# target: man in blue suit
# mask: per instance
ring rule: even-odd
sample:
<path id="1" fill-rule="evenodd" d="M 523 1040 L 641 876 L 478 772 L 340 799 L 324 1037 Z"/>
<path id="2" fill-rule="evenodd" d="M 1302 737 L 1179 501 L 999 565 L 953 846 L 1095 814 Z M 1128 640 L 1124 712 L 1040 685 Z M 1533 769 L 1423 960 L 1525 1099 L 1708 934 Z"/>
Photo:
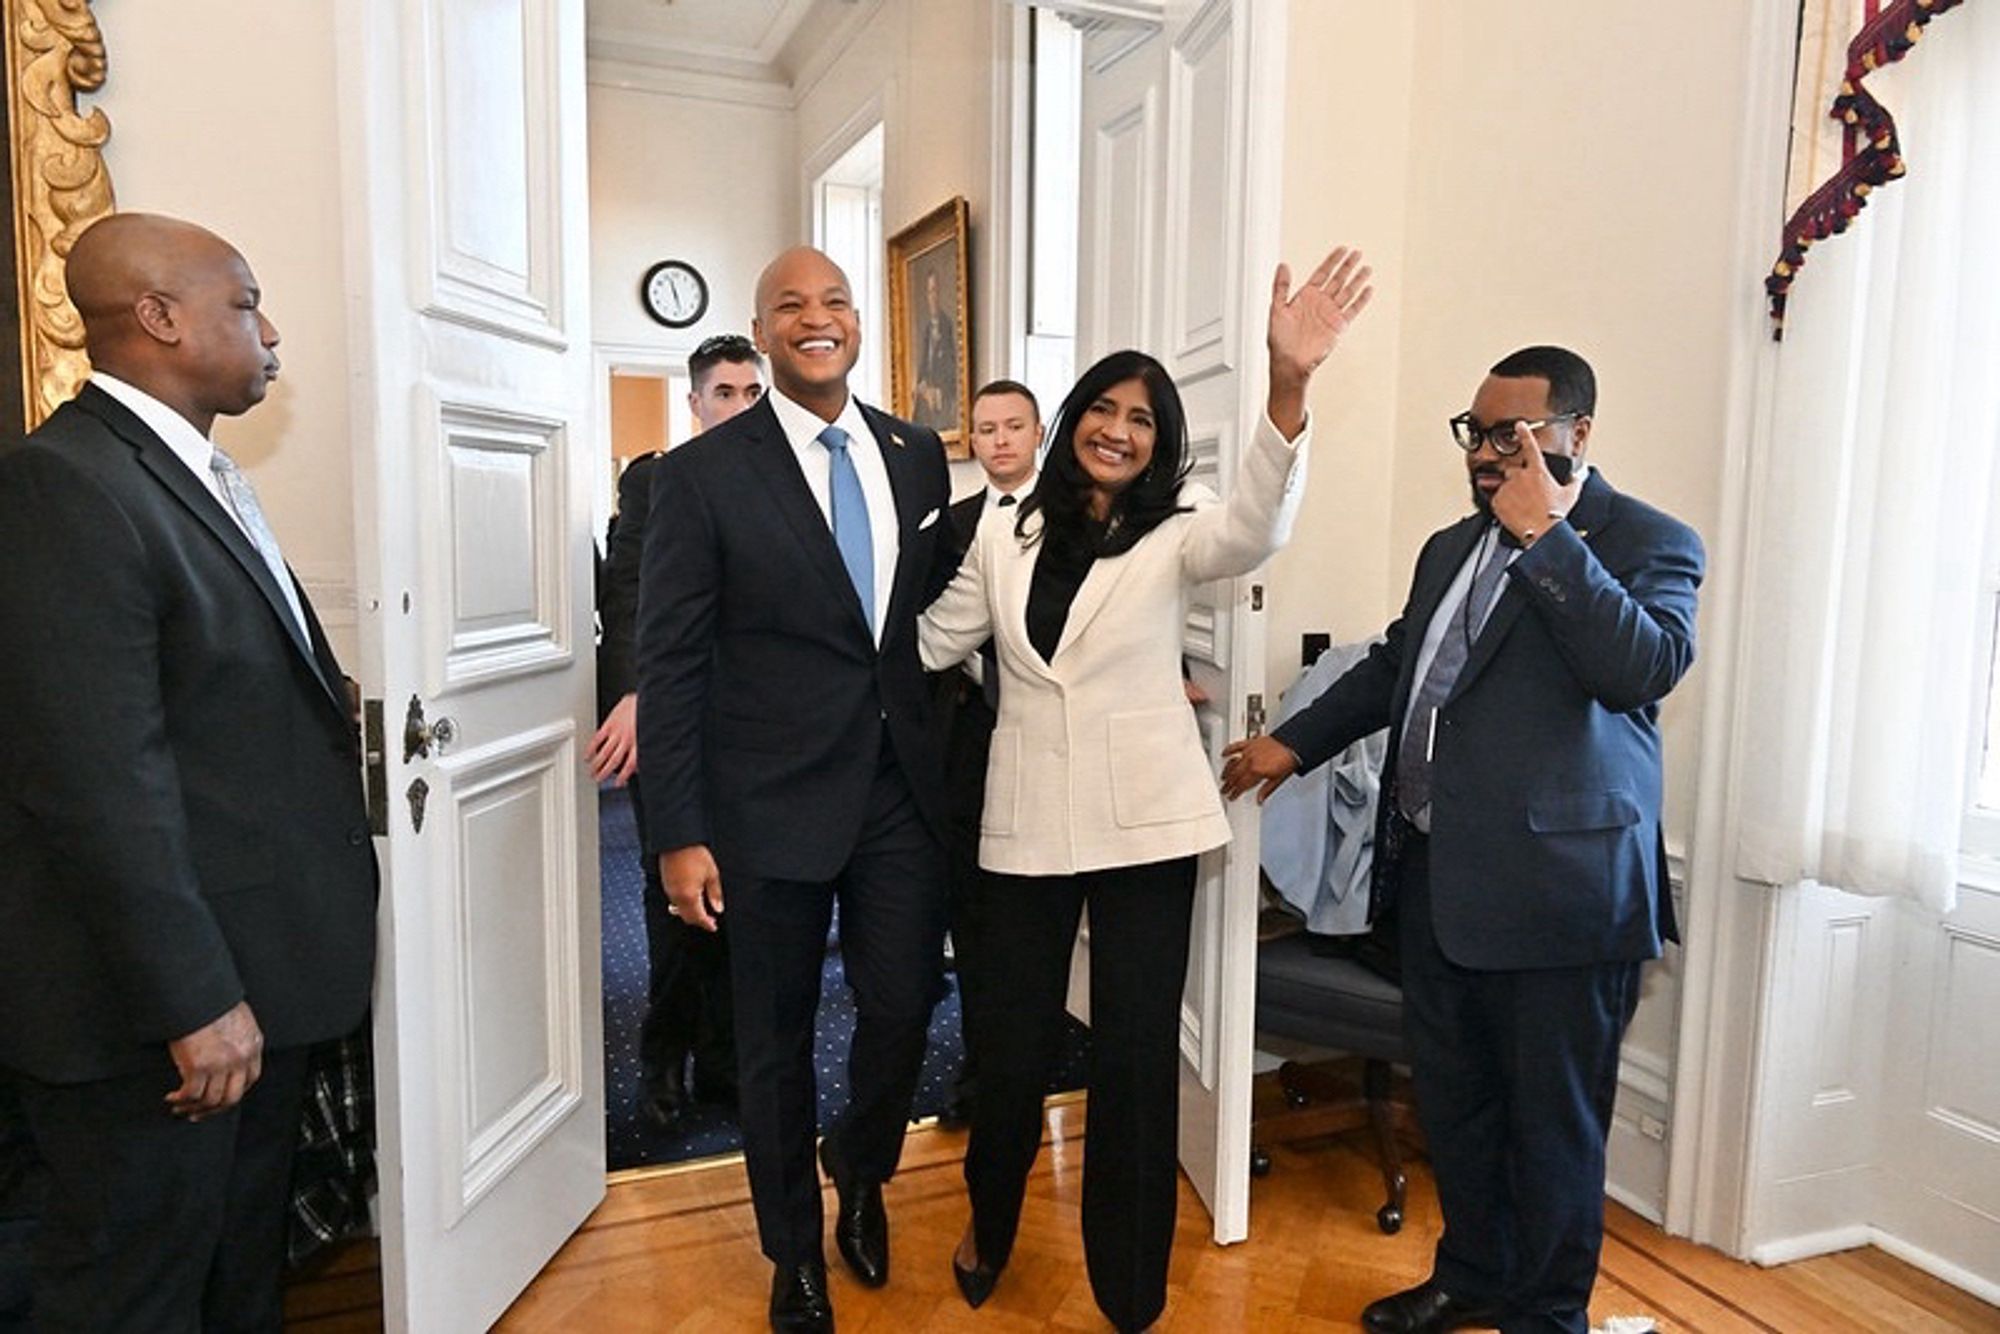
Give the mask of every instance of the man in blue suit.
<path id="1" fill-rule="evenodd" d="M 1616 1088 L 1619 1043 L 1638 1001 L 1641 964 L 1676 937 L 1660 824 L 1663 777 L 1657 707 L 1693 662 L 1696 595 L 1705 559 L 1698 535 L 1671 517 L 1620 493 L 1585 463 L 1595 401 L 1595 376 L 1582 357 L 1559 347 L 1529 347 L 1496 363 L 1452 431 L 1465 454 L 1477 512 L 1431 536 L 1420 554 L 1406 608 L 1373 651 L 1273 734 L 1232 744 L 1222 781 L 1231 797 L 1257 786 L 1261 797 L 1379 728 L 1389 728 L 1372 907 L 1396 916 L 1415 1095 L 1436 1175 L 1445 1226 L 1428 1280 L 1370 1304 L 1362 1323 L 1380 1334 L 1497 1326 L 1506 1331 L 1584 1331 L 1602 1237 L 1605 1146 Z"/>
<path id="2" fill-rule="evenodd" d="M 776 258 L 759 279 L 754 334 L 772 369 L 772 389 L 751 409 L 667 454 L 658 465 L 643 551 L 638 630 L 638 729 L 647 841 L 674 912 L 692 926 L 713 930 L 727 903 L 744 1151 L 761 1243 L 776 1267 L 770 1312 L 773 1329 L 816 1332 L 834 1327 L 822 1256 L 821 1186 L 812 1161 L 816 1111 L 812 1029 L 832 908 L 839 902 L 843 960 L 858 1014 L 849 1070 L 849 1109 L 819 1151 L 840 1196 L 835 1242 L 857 1279 L 872 1287 L 887 1282 L 888 1236 L 881 1188 L 895 1168 L 940 984 L 944 925 L 942 768 L 916 643 L 916 616 L 955 572 L 947 468 L 937 435 L 859 404 L 846 383 L 859 351 L 860 328 L 846 275 L 822 253 L 802 246 Z"/>

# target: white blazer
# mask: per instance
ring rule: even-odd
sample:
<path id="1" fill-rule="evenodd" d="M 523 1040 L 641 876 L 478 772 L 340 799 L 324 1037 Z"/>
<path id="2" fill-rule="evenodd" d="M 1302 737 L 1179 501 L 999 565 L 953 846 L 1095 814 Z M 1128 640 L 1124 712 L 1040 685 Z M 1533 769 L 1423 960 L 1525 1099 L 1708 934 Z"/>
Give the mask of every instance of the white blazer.
<path id="1" fill-rule="evenodd" d="M 1248 573 L 1285 541 L 1304 485 L 1310 422 L 1291 443 L 1264 417 L 1245 452 L 1236 485 L 1225 503 L 1201 486 L 1183 486 L 1182 501 L 1194 510 L 1168 518 L 1123 555 L 1094 561 L 1076 596 L 1052 662 L 1045 662 L 1027 637 L 1026 606 L 1039 543 L 1024 545 L 1013 530 L 1018 511 L 988 508 L 956 578 L 920 618 L 920 650 L 927 669 L 945 670 L 993 637 L 1000 671 L 999 711 L 989 759 L 978 862 L 988 870 L 1043 877 L 1153 862 L 1197 853 L 1228 842 L 1229 832 L 1213 770 L 1182 685 L 1181 656 L 1186 594 L 1191 586 Z"/>

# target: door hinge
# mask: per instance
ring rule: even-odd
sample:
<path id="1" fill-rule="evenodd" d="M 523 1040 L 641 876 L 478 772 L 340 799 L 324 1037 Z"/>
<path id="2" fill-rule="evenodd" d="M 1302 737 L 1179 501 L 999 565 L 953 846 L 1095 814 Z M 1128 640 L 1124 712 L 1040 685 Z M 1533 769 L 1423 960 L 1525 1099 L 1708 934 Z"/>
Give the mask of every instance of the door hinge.
<path id="1" fill-rule="evenodd" d="M 363 700 L 363 785 L 368 824 L 372 834 L 382 836 L 388 833 L 388 801 L 383 701 L 377 697 Z"/>
<path id="2" fill-rule="evenodd" d="M 1246 733 L 1251 736 L 1262 735 L 1266 724 L 1266 714 L 1263 693 L 1250 693 L 1246 700 Z"/>
<path id="3" fill-rule="evenodd" d="M 1264 586 L 1260 583 L 1252 583 L 1250 590 L 1250 609 L 1254 612 L 1262 611 L 1264 607 Z"/>

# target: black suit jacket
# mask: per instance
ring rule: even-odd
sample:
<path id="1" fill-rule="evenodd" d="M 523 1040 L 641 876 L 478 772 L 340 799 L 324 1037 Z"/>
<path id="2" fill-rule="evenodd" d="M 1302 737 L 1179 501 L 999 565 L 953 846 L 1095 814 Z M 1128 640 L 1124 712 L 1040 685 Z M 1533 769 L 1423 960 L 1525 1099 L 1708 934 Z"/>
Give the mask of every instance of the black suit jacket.
<path id="1" fill-rule="evenodd" d="M 298 1045 L 351 1032 L 364 1014 L 372 976 L 376 869 L 358 778 L 358 752 L 341 675 L 301 589 L 310 637 L 302 638 L 264 561 L 212 494 L 137 417 L 101 390 L 88 386 L 18 447 L 0 453 L 0 711 L 0 1013 L 0 1063 L 51 1083 L 103 1078 L 158 1062 L 160 1044 L 198 1029 L 247 997 L 271 1047 Z"/>
<path id="2" fill-rule="evenodd" d="M 639 739 L 650 854 L 698 843 L 711 846 L 724 873 L 821 882 L 837 874 L 856 844 L 886 733 L 928 823 L 943 830 L 936 737 L 928 729 L 929 699 L 916 648 L 916 615 L 947 583 L 956 566 L 948 521 L 949 482 L 941 444 L 933 432 L 862 407 L 884 458 L 898 516 L 899 556 L 879 650 L 829 530 L 768 400 L 667 454 L 657 467 L 644 547 L 639 615 Z"/>
<path id="3" fill-rule="evenodd" d="M 601 632 L 598 662 L 599 708 L 602 714 L 624 696 L 637 690 L 636 629 L 644 534 L 651 505 L 654 470 L 664 454 L 652 453 L 633 459 L 622 472 L 618 483 L 618 507 L 603 565 L 599 604 Z"/>
<path id="4" fill-rule="evenodd" d="M 1433 762 L 1430 876 L 1433 923 L 1445 955 L 1462 966 L 1486 969 L 1572 966 L 1657 957 L 1663 939 L 1677 939 L 1660 828 L 1662 770 L 1657 705 L 1693 663 L 1696 598 L 1705 556 L 1697 534 L 1669 516 L 1617 492 L 1593 468 L 1567 523 L 1556 525 L 1517 559 L 1440 715 Z M 1400 737 L 1421 643 L 1434 613 L 1489 521 L 1478 513 L 1431 536 L 1420 554 L 1406 607 L 1374 650 L 1273 733 L 1309 770 L 1380 727 L 1390 729 L 1375 847 L 1394 851 L 1389 825 Z M 1385 905 L 1395 886 L 1394 857 L 1377 855 L 1373 905 Z"/>
<path id="5" fill-rule="evenodd" d="M 997 718 L 980 685 L 973 682 L 959 664 L 934 675 L 935 725 L 942 748 L 950 843 L 973 863 L 976 859 L 991 739 Z M 949 507 L 955 564 L 963 561 L 990 499 L 985 487 Z M 992 659 L 990 638 L 979 652 L 985 657 L 984 670 L 997 676 L 997 665 Z"/>

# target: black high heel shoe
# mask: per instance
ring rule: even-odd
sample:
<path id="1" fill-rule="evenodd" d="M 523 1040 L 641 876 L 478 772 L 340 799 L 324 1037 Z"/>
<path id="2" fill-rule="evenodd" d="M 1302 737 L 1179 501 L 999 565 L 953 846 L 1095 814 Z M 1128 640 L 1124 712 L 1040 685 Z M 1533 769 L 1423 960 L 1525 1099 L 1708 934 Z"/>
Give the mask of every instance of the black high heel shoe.
<path id="1" fill-rule="evenodd" d="M 962 1267 L 954 1254 L 951 1261 L 952 1271 L 958 1287 L 969 1307 L 976 1310 L 988 1299 L 996 1286 L 1000 1271 L 981 1262 L 969 1269 Z"/>

